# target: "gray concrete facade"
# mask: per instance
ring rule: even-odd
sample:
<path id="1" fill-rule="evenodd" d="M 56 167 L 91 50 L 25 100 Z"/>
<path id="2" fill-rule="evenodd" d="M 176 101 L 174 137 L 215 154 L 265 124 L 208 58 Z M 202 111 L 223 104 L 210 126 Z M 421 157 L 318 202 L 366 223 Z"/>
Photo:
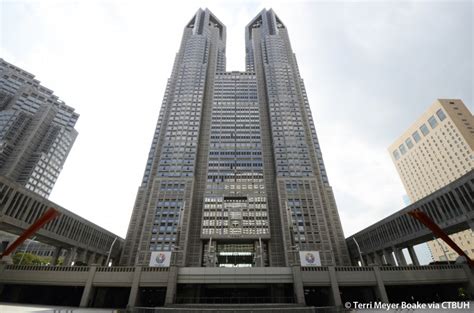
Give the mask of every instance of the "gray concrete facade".
<path id="1" fill-rule="evenodd" d="M 173 261 L 180 266 L 204 267 L 261 266 L 282 267 L 299 262 L 296 250 L 318 251 L 323 265 L 348 265 L 349 257 L 335 201 L 327 176 L 306 93 L 285 26 L 273 10 L 262 10 L 246 27 L 246 72 L 226 72 L 225 61 L 226 27 L 208 10 L 200 9 L 185 27 L 182 40 L 166 90 L 142 182 L 137 195 L 121 259 L 121 265 L 148 265 L 153 251 L 173 251 Z"/>
<path id="2" fill-rule="evenodd" d="M 457 283 L 464 286 L 471 295 L 474 282 L 472 270 L 466 265 L 409 266 L 401 267 L 362 267 L 340 266 L 318 267 L 268 267 L 238 268 L 172 267 L 168 268 L 146 267 L 57 267 L 0 265 L 0 279 L 2 286 L 9 285 L 33 285 L 40 284 L 45 287 L 50 286 L 79 286 L 83 287 L 80 306 L 85 307 L 90 306 L 94 289 L 108 287 L 112 288 L 125 287 L 130 288 L 127 306 L 134 307 L 138 305 L 138 296 L 140 288 L 158 287 L 167 289 L 165 306 L 179 302 L 179 298 L 176 294 L 176 286 L 184 284 L 190 284 L 194 286 L 201 284 L 231 284 L 235 285 L 264 284 L 293 284 L 294 303 L 305 304 L 305 289 L 312 288 L 329 288 L 332 305 L 341 306 L 341 292 L 343 288 L 356 286 L 372 288 L 378 300 L 389 304 L 389 299 L 386 288 L 392 286 L 422 286 Z"/>
<path id="3" fill-rule="evenodd" d="M 80 261 L 89 264 L 102 264 L 106 259 L 110 251 L 111 258 L 117 264 L 123 244 L 123 239 L 112 233 L 92 223 L 27 189 L 21 185 L 13 182 L 5 177 L 0 177 L 0 230 L 19 235 L 33 223 L 49 208 L 54 208 L 60 213 L 58 217 L 48 223 L 35 234 L 35 240 L 57 248 L 53 256 L 53 261 L 56 261 L 62 250 L 66 250 L 64 266 L 70 265 L 75 261 Z"/>
<path id="4" fill-rule="evenodd" d="M 33 75 L 7 62 L 0 58 L 0 175 L 7 177 L 44 197 L 48 197 L 62 169 L 64 163 L 77 136 L 77 131 L 73 128 L 79 116 L 72 107 L 68 106 L 54 95 L 52 91 L 40 84 Z"/>
<path id="5" fill-rule="evenodd" d="M 353 265 L 357 263 L 360 259 L 359 251 L 353 237 L 359 245 L 362 257 L 371 257 L 374 263 L 381 265 L 386 262 L 395 266 L 395 258 L 398 265 L 406 265 L 407 262 L 401 250 L 407 248 L 413 264 L 418 266 L 419 262 L 413 247 L 416 245 L 433 239 L 433 233 L 427 227 L 406 213 L 415 210 L 419 210 L 424 212 L 441 228 L 449 235 L 470 228 L 474 215 L 474 170 L 470 172 L 428 196 L 391 215 L 351 236 L 346 239 Z M 380 259 L 381 255 L 385 256 L 384 260 Z"/>

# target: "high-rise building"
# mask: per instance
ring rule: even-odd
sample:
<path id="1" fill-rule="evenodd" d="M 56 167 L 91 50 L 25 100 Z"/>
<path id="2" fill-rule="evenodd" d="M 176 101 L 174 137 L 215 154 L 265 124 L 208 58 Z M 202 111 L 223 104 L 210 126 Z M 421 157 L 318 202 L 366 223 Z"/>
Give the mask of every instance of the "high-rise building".
<path id="1" fill-rule="evenodd" d="M 474 117 L 461 100 L 457 99 L 438 99 L 390 147 L 389 151 L 405 188 L 411 201 L 415 202 L 454 181 L 474 169 Z M 440 240 L 427 242 L 432 253 L 434 260 L 453 260 L 458 256 L 450 247 Z M 470 229 L 450 236 L 470 257 L 474 257 L 474 235 Z"/>
<path id="2" fill-rule="evenodd" d="M 5 176 L 23 185 L 28 189 L 44 197 L 48 197 L 57 179 L 68 154 L 77 136 L 77 132 L 74 127 L 79 115 L 75 113 L 73 108 L 69 107 L 55 96 L 52 91 L 43 86 L 35 79 L 33 75 L 7 62 L 0 58 L 0 175 Z"/>
<path id="3" fill-rule="evenodd" d="M 322 265 L 336 264 L 343 265 L 349 264 L 348 253 L 333 193 L 328 180 L 306 93 L 285 25 L 272 10 L 262 10 L 246 27 L 246 72 L 226 72 L 226 27 L 208 10 L 200 9 L 185 27 L 181 45 L 167 86 L 141 186 L 138 191 L 121 259 L 123 265 L 149 264 L 153 251 L 172 251 L 177 265 L 199 267 L 288 266 L 297 261 L 298 251 L 318 251 Z"/>

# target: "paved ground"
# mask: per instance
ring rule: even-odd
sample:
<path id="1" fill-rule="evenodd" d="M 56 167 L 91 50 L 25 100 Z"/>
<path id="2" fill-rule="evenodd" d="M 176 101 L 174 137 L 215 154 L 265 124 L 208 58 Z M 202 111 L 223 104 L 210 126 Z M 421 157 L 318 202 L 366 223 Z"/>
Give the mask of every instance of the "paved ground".
<path id="1" fill-rule="evenodd" d="M 35 313 L 39 312 L 44 313 L 116 313 L 116 310 L 108 309 L 81 308 L 73 307 L 65 307 L 47 306 L 37 305 L 15 304 L 10 304 L 0 303 L 0 313 Z"/>

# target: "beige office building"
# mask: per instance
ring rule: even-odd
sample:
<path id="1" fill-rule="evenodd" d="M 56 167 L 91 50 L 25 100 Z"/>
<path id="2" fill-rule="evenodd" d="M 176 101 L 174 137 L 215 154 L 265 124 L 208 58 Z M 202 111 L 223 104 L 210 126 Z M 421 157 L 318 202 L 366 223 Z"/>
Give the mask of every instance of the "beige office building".
<path id="1" fill-rule="evenodd" d="M 389 148 L 390 154 L 400 176 L 411 202 L 415 202 L 443 187 L 474 169 L 474 117 L 461 100 L 457 99 L 437 99 L 424 114 L 403 133 Z M 428 242 L 434 260 L 455 260 L 458 255 L 441 240 Z M 470 257 L 474 257 L 474 235 L 470 229 L 450 236 Z"/>

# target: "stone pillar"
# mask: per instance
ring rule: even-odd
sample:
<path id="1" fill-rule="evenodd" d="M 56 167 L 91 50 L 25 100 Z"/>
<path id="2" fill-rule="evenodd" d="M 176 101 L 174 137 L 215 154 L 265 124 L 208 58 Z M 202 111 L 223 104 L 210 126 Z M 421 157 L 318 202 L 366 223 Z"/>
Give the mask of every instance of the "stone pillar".
<path id="1" fill-rule="evenodd" d="M 394 266 L 396 265 L 395 260 L 394 260 L 392 252 L 388 249 L 384 249 L 383 252 L 383 253 L 385 260 L 386 263 Z"/>
<path id="2" fill-rule="evenodd" d="M 377 251 L 375 251 L 374 254 L 375 263 L 378 265 L 382 265 L 383 263 L 383 261 L 381 257 Z"/>
<path id="3" fill-rule="evenodd" d="M 373 268 L 376 281 L 376 294 L 379 299 L 378 300 L 384 303 L 388 303 L 389 301 L 384 284 L 380 270 L 379 266 L 374 266 Z"/>
<path id="4" fill-rule="evenodd" d="M 472 232 L 473 231 L 474 233 L 474 220 L 468 220 L 468 224 Z"/>
<path id="5" fill-rule="evenodd" d="M 77 252 L 77 254 L 75 262 L 83 262 L 85 263 L 86 261 L 86 257 L 87 251 L 82 249 L 78 249 Z"/>
<path id="6" fill-rule="evenodd" d="M 168 280 L 165 298 L 165 306 L 170 304 L 174 304 L 175 300 L 175 296 L 177 284 L 178 270 L 179 269 L 175 266 L 171 266 L 169 269 L 168 276 Z"/>
<path id="7" fill-rule="evenodd" d="M 69 249 L 65 257 L 65 259 L 63 263 L 64 266 L 71 266 L 72 262 L 75 261 L 75 256 L 76 258 L 77 251 L 76 247 L 74 247 Z"/>
<path id="8" fill-rule="evenodd" d="M 89 269 L 88 277 L 83 291 L 79 307 L 88 307 L 89 305 L 91 292 L 92 290 L 92 286 L 96 270 L 96 266 L 90 266 Z"/>
<path id="9" fill-rule="evenodd" d="M 328 267 L 331 285 L 331 290 L 333 298 L 333 305 L 338 307 L 342 306 L 342 302 L 339 289 L 336 273 L 335 268 L 334 266 L 330 266 Z"/>
<path id="10" fill-rule="evenodd" d="M 418 266 L 420 265 L 419 261 L 416 254 L 415 250 L 413 246 L 408 246 L 408 249 L 407 247 L 413 265 Z"/>
<path id="11" fill-rule="evenodd" d="M 467 286 L 467 290 L 469 298 L 474 298 L 474 269 L 471 269 L 468 264 L 463 264 L 463 266 L 464 272 L 465 272 L 468 279 Z"/>
<path id="12" fill-rule="evenodd" d="M 56 266 L 60 255 L 61 255 L 62 248 L 60 247 L 56 247 L 53 254 L 51 261 L 51 265 L 54 266 Z"/>
<path id="13" fill-rule="evenodd" d="M 88 265 L 92 265 L 96 263 L 95 261 L 96 257 L 96 256 L 95 252 L 90 252 L 90 255 L 89 255 L 87 263 Z"/>
<path id="14" fill-rule="evenodd" d="M 293 279 L 294 293 L 296 297 L 296 302 L 299 304 L 306 305 L 305 300 L 304 292 L 304 288 L 302 278 L 301 270 L 300 266 L 296 265 L 295 264 L 292 268 Z"/>
<path id="15" fill-rule="evenodd" d="M 392 247 L 394 248 L 393 249 L 396 259 L 398 266 L 407 266 L 407 263 L 405 257 L 401 248 Z"/>
<path id="16" fill-rule="evenodd" d="M 132 282 L 127 308 L 130 307 L 134 307 L 136 306 L 137 298 L 139 290 L 139 286 L 142 268 L 141 266 L 136 266 L 134 269 L 133 281 Z"/>

